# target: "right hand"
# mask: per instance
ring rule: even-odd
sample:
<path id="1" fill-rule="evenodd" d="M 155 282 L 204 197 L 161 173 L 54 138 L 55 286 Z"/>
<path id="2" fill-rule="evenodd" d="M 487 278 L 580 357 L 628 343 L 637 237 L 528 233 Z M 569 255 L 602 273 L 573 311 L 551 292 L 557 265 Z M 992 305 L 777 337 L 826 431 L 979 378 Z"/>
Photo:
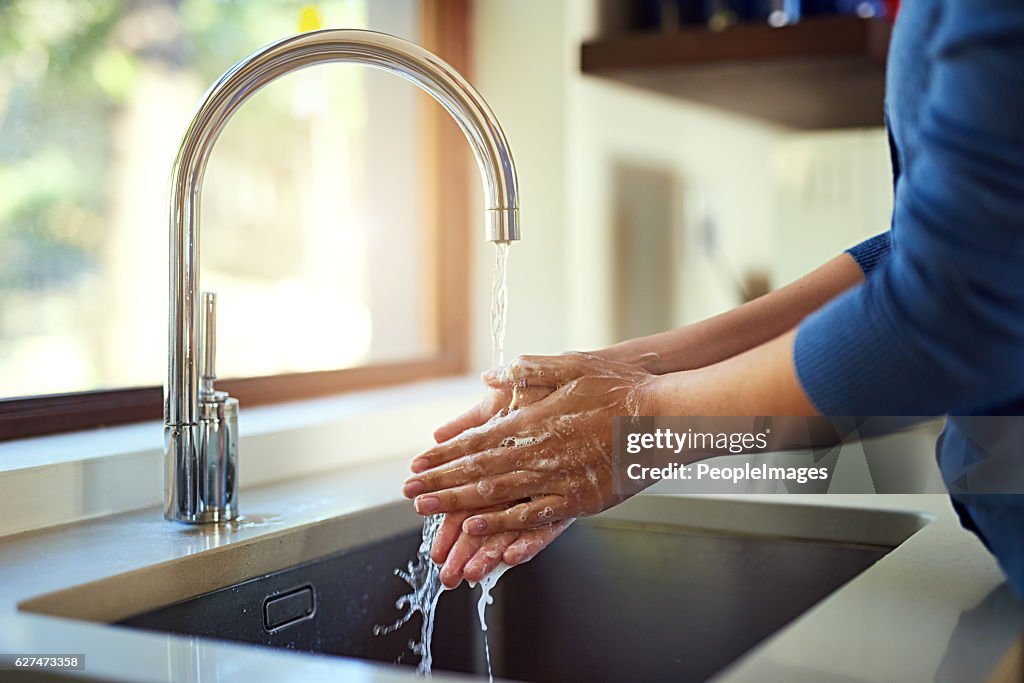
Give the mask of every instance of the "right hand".
<path id="1" fill-rule="evenodd" d="M 466 430 L 481 426 L 496 415 L 536 402 L 551 393 L 553 389 L 546 387 L 531 387 L 514 392 L 508 382 L 502 379 L 501 368 L 495 368 L 482 373 L 481 378 L 488 391 L 477 404 L 436 429 L 433 435 L 436 442 L 441 443 L 457 436 Z"/>
<path id="2" fill-rule="evenodd" d="M 456 588 L 464 578 L 477 583 L 503 562 L 511 566 L 526 563 L 563 532 L 574 520 L 564 520 L 523 532 L 512 531 L 485 536 L 473 536 L 463 533 L 461 526 L 470 513 L 452 513 L 445 516 L 431 549 L 431 559 L 441 567 L 440 579 L 447 588 Z M 479 403 L 440 427 L 434 433 L 435 442 L 441 443 L 457 436 L 466 430 L 481 426 L 495 416 L 540 400 L 553 391 L 545 387 L 533 387 L 514 391 L 502 377 L 500 369 L 492 369 L 482 374 L 482 379 L 488 390 Z"/>

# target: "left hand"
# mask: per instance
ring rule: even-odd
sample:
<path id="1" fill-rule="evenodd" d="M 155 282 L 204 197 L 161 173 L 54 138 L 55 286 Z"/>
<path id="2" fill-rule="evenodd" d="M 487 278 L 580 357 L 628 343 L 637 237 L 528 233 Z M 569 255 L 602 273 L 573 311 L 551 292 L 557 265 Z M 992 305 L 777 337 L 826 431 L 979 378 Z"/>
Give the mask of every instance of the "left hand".
<path id="1" fill-rule="evenodd" d="M 621 501 L 625 496 L 612 491 L 611 448 L 613 417 L 645 414 L 650 404 L 648 386 L 654 376 L 638 366 L 608 361 L 592 355 L 575 353 L 561 356 L 522 356 L 504 369 L 503 380 L 517 388 L 550 387 L 555 392 L 544 399 L 502 416 L 430 449 L 414 459 L 412 471 L 418 473 L 406 482 L 404 494 L 416 498 L 415 507 L 420 514 L 471 512 L 461 526 L 466 534 L 478 536 L 532 528 L 597 513 Z"/>
<path id="2" fill-rule="evenodd" d="M 445 515 L 431 549 L 431 560 L 441 566 L 440 579 L 447 588 L 456 588 L 464 579 L 478 583 L 502 562 L 510 566 L 515 566 L 529 561 L 563 532 L 574 520 L 565 520 L 522 532 L 504 532 L 487 536 L 471 536 L 462 532 L 462 524 L 470 513 L 458 512 Z M 438 443 L 448 440 L 471 428 L 478 427 L 499 413 L 515 410 L 545 397 L 553 390 L 548 387 L 535 387 L 525 390 L 517 390 L 501 379 L 501 369 L 484 372 L 482 379 L 489 391 L 478 404 L 436 430 L 434 436 Z"/>
<path id="3" fill-rule="evenodd" d="M 431 549 L 431 559 L 437 564 L 441 564 L 440 579 L 447 588 L 456 588 L 465 579 L 472 582 L 479 582 L 502 562 L 510 566 L 514 566 L 528 562 L 563 532 L 574 520 L 563 520 L 525 531 L 508 531 L 482 536 L 467 535 L 462 529 L 463 522 L 472 513 L 466 512 L 447 513 Z"/>

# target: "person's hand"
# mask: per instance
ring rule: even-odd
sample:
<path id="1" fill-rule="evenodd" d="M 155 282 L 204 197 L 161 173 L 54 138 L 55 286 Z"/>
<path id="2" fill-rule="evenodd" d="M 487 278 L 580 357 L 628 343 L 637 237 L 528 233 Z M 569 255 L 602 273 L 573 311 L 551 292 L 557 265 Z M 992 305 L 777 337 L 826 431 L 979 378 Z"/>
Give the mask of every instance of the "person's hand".
<path id="1" fill-rule="evenodd" d="M 441 582 L 448 588 L 456 588 L 464 578 L 478 583 L 502 562 L 510 566 L 515 566 L 529 561 L 575 520 L 565 520 L 522 532 L 505 532 L 488 536 L 471 536 L 462 532 L 462 523 L 470 513 L 446 514 L 431 549 L 431 559 L 442 567 L 440 573 Z M 536 387 L 518 391 L 501 380 L 502 374 L 498 368 L 484 373 L 482 378 L 489 391 L 478 404 L 436 430 L 434 434 L 435 441 L 439 443 L 459 435 L 467 429 L 479 426 L 502 411 L 506 413 L 547 396 L 554 389 L 547 387 Z"/>
<path id="2" fill-rule="evenodd" d="M 431 550 L 431 559 L 441 566 L 440 579 L 447 588 L 456 588 L 465 579 L 472 582 L 479 582 L 503 562 L 511 567 L 528 562 L 563 532 L 574 520 L 563 520 L 525 531 L 509 531 L 486 535 L 469 535 L 462 530 L 462 524 L 471 512 L 456 512 L 446 514 Z M 498 510 L 507 506 L 491 509 Z"/>
<path id="3" fill-rule="evenodd" d="M 475 405 L 436 429 L 433 435 L 436 443 L 446 442 L 467 430 L 481 426 L 496 415 L 536 401 L 552 392 L 551 388 L 542 386 L 516 391 L 514 387 L 504 380 L 501 367 L 484 372 L 480 378 L 488 389 L 483 398 Z"/>
<path id="4" fill-rule="evenodd" d="M 516 390 L 547 388 L 554 391 L 546 398 L 494 418 L 486 424 L 469 430 L 424 452 L 413 461 L 414 476 L 405 483 L 404 494 L 415 499 L 415 509 L 422 515 L 459 512 L 469 513 L 461 529 L 471 537 L 526 529 L 599 512 L 621 501 L 625 496 L 612 490 L 612 418 L 645 414 L 649 408 L 648 386 L 654 376 L 640 367 L 605 360 L 589 354 L 569 354 L 561 356 L 522 356 L 498 373 L 499 381 Z"/>
<path id="5" fill-rule="evenodd" d="M 497 374 L 493 369 L 482 374 L 481 378 L 488 390 L 478 403 L 436 429 L 433 435 L 436 443 L 445 442 L 457 436 L 466 430 L 481 426 L 500 412 L 508 408 L 512 398 L 512 388 L 497 381 Z"/>

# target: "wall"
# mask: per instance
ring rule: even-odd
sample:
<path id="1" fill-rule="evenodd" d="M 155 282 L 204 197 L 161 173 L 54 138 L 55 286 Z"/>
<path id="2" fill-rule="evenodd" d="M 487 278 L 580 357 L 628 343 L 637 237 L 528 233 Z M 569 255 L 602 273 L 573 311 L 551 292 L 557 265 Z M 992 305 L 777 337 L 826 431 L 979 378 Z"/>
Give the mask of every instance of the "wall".
<path id="1" fill-rule="evenodd" d="M 566 96 L 572 68 L 566 29 L 569 3 L 540 0 L 524 0 L 515 2 L 476 2 L 473 28 L 475 67 L 470 77 L 496 113 L 511 144 L 519 174 L 523 239 L 511 248 L 509 264 L 509 319 L 505 358 L 521 353 L 558 353 L 570 345 L 564 317 L 570 305 L 565 285 L 568 165 L 567 114 L 569 102 Z M 482 369 L 490 365 L 489 308 L 494 246 L 474 239 L 472 324 L 475 368 Z M 472 190 L 479 203 L 481 192 L 475 178 Z"/>
<path id="2" fill-rule="evenodd" d="M 676 296 L 652 299 L 650 306 L 671 301 L 673 324 L 683 324 L 720 312 L 740 302 L 736 281 L 748 273 L 764 273 L 775 287 L 790 281 L 853 243 L 886 227 L 891 206 L 890 173 L 883 129 L 796 133 L 743 117 L 582 75 L 578 69 L 579 45 L 597 29 L 596 3 L 592 0 L 479 1 L 474 20 L 475 69 L 472 78 L 499 117 L 512 146 L 519 171 L 524 239 L 513 247 L 510 262 L 510 306 L 506 356 L 598 347 L 614 341 L 616 187 L 616 170 L 626 165 L 664 174 L 674 183 L 675 223 L 671 240 L 676 265 L 663 287 Z M 477 244 L 474 265 L 474 365 L 482 369 L 489 361 L 490 245 Z"/>

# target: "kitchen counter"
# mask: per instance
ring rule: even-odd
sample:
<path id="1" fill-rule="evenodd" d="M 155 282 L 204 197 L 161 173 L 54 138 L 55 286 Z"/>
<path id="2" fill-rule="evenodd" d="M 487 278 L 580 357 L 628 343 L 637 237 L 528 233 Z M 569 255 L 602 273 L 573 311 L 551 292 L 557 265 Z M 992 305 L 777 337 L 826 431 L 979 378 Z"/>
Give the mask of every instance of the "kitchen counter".
<path id="1" fill-rule="evenodd" d="M 243 562 L 227 566 L 214 560 L 225 549 L 302 525 L 360 512 L 399 500 L 398 485 L 407 474 L 407 458 L 403 457 L 242 491 L 243 522 L 225 527 L 192 527 L 164 522 L 156 508 L 0 538 L 0 653 L 85 653 L 86 670 L 69 676 L 121 681 L 153 681 L 410 680 L 412 671 L 357 660 L 301 654 L 281 650 L 140 631 L 23 611 L 26 606 L 46 612 L 48 597 L 86 583 L 95 582 L 156 565 L 167 567 L 160 585 L 139 585 L 127 579 L 119 585 L 120 597 L 141 590 L 153 604 L 185 594 L 194 595 L 253 576 L 258 569 Z M 1024 628 L 1024 606 L 1014 598 L 992 558 L 974 537 L 961 529 L 946 497 L 941 495 L 830 496 L 741 496 L 785 505 L 820 504 L 922 512 L 934 519 L 884 558 L 721 672 L 715 681 L 956 681 L 983 680 L 1012 655 Z M 185 576 L 173 563 L 198 553 L 209 553 L 212 571 L 203 576 Z M 96 603 L 73 606 L 83 616 L 106 615 L 102 590 L 97 592 Z M 278 563 L 281 567 L 300 561 L 299 550 L 280 543 Z M 304 554 L 323 554 L 332 548 L 301 548 Z M 462 680 L 460 676 L 444 674 L 434 680 Z"/>

